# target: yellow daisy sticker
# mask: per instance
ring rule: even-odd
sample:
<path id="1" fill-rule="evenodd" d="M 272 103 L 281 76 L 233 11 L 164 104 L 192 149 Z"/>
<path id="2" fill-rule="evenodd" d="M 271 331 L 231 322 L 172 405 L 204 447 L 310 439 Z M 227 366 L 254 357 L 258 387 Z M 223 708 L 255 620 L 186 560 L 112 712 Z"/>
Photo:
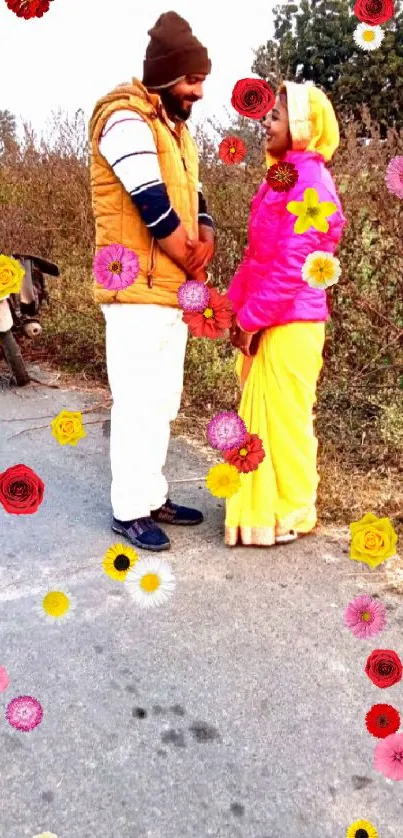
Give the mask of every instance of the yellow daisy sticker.
<path id="1" fill-rule="evenodd" d="M 309 255 L 306 260 L 302 269 L 302 277 L 311 287 L 324 289 L 336 284 L 341 274 L 341 269 L 339 260 L 330 253 L 320 251 L 316 251 Z"/>
<path id="2" fill-rule="evenodd" d="M 327 233 L 329 229 L 329 224 L 327 218 L 336 212 L 337 208 L 336 204 L 327 201 L 320 203 L 317 190 L 313 188 L 307 188 L 304 192 L 304 198 L 302 202 L 292 201 L 287 204 L 287 209 L 291 214 L 299 216 L 294 226 L 294 232 L 301 234 L 306 232 L 312 227 L 321 232 Z"/>
<path id="3" fill-rule="evenodd" d="M 132 547 L 120 543 L 112 546 L 108 549 L 103 562 L 103 568 L 106 574 L 116 581 L 125 581 L 128 573 L 139 559 L 138 555 Z"/>
<path id="4" fill-rule="evenodd" d="M 210 469 L 206 478 L 206 483 L 207 487 L 214 496 L 221 498 L 228 498 L 235 494 L 239 490 L 241 485 L 240 474 L 235 466 L 225 463 L 220 463 Z"/>
<path id="5" fill-rule="evenodd" d="M 87 435 L 82 422 L 82 416 L 81 412 L 74 412 L 63 410 L 51 421 L 52 433 L 53 435 L 61 445 L 69 444 L 75 446 L 79 440 Z"/>
<path id="6" fill-rule="evenodd" d="M 354 822 L 347 830 L 346 834 L 346 838 L 378 838 L 378 834 L 377 830 L 369 821 L 360 819 Z"/>
<path id="7" fill-rule="evenodd" d="M 389 518 L 379 518 L 371 513 L 367 513 L 361 520 L 350 524 L 351 541 L 350 548 L 350 558 L 368 564 L 371 568 L 375 568 L 385 560 L 394 556 L 396 552 L 396 548 L 398 537 Z"/>
<path id="8" fill-rule="evenodd" d="M 45 595 L 41 604 L 36 607 L 36 612 L 47 621 L 54 623 L 71 616 L 71 613 L 75 606 L 70 593 L 66 590 L 52 590 Z"/>
<path id="9" fill-rule="evenodd" d="M 0 299 L 6 298 L 11 294 L 16 294 L 20 292 L 22 281 L 25 274 L 25 271 L 18 260 L 0 253 Z"/>

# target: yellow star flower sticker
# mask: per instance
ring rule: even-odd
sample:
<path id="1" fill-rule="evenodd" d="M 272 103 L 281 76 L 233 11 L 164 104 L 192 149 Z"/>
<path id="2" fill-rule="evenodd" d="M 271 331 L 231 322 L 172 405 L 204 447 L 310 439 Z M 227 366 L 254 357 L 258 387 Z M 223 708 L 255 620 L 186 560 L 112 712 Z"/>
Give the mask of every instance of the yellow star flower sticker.
<path id="1" fill-rule="evenodd" d="M 312 227 L 323 233 L 327 233 L 329 228 L 329 224 L 326 218 L 331 215 L 337 210 L 337 206 L 332 202 L 319 202 L 319 196 L 317 190 L 313 188 L 307 188 L 304 192 L 304 198 L 302 202 L 292 201 L 287 204 L 287 209 L 291 214 L 299 216 L 294 226 L 294 232 L 301 234 L 305 232 Z"/>

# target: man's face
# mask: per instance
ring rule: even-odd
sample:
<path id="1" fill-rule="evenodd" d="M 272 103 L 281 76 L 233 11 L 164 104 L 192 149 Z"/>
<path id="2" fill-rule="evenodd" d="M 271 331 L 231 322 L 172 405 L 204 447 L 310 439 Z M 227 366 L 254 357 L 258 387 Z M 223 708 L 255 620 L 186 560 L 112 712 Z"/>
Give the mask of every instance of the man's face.
<path id="1" fill-rule="evenodd" d="M 171 87 L 160 91 L 161 100 L 167 112 L 170 117 L 186 121 L 191 115 L 193 104 L 203 98 L 203 85 L 206 75 L 195 75 L 193 76 L 188 76 Z"/>

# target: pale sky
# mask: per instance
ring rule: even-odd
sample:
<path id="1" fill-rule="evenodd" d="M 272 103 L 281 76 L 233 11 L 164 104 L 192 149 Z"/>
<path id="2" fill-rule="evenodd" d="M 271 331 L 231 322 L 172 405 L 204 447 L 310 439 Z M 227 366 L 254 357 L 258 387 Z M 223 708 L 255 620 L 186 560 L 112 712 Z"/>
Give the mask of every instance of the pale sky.
<path id="1" fill-rule="evenodd" d="M 41 133 L 51 113 L 60 107 L 72 114 L 81 107 L 88 118 L 97 99 L 118 84 L 135 76 L 142 78 L 142 62 L 149 37 L 147 33 L 162 12 L 174 10 L 187 19 L 195 34 L 208 49 L 212 64 L 212 73 L 204 85 L 204 100 L 193 107 L 194 120 L 199 122 L 206 116 L 218 116 L 225 124 L 227 120 L 225 108 L 235 115 L 230 103 L 232 89 L 238 79 L 252 76 L 253 50 L 272 37 L 274 0 L 250 0 L 238 6 L 236 0 L 206 0 L 198 4 L 193 0 L 52 0 L 50 11 L 40 19 L 26 20 L 17 18 L 4 3 L 0 2 L 0 109 L 7 109 L 31 123 L 36 132 Z"/>

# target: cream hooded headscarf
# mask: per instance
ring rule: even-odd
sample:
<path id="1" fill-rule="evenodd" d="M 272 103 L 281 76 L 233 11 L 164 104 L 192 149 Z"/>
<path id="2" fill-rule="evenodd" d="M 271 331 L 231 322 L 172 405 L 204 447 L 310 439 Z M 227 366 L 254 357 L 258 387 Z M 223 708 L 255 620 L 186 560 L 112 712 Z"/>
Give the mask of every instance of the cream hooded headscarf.
<path id="1" fill-rule="evenodd" d="M 326 94 L 309 82 L 302 83 L 284 82 L 279 89 L 279 93 L 285 92 L 287 96 L 288 113 L 293 150 L 300 150 L 313 151 L 322 155 L 326 162 L 330 160 L 338 147 L 340 140 L 339 128 L 333 107 Z M 273 165 L 277 160 L 267 153 L 266 158 L 267 167 Z"/>

